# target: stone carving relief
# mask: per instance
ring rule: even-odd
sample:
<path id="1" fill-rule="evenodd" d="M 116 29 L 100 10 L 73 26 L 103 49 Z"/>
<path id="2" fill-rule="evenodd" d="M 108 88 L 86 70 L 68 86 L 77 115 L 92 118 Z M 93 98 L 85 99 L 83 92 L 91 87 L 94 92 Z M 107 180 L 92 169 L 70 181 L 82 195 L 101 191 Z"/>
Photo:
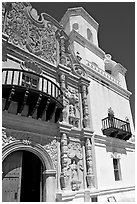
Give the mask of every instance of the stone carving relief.
<path id="1" fill-rule="evenodd" d="M 2 145 L 3 147 L 12 142 L 16 141 L 16 138 L 13 137 L 8 135 L 6 131 L 6 130 L 7 129 L 2 127 Z"/>
<path id="2" fill-rule="evenodd" d="M 83 169 L 82 158 L 83 160 L 82 149 L 80 143 L 70 141 L 68 145 L 68 166 L 69 176 L 71 187 L 72 190 L 75 191 L 80 189 L 81 185 L 82 181 L 81 183 Z"/>
<path id="3" fill-rule="evenodd" d="M 30 51 L 31 53 L 35 54 L 39 57 L 54 64 L 56 64 L 57 60 L 57 46 L 55 34 L 57 27 L 51 22 L 44 19 L 42 21 L 38 21 L 38 18 L 36 18 L 36 14 L 32 8 L 30 7 L 25 7 L 23 3 L 15 2 L 16 3 L 12 3 L 12 7 L 10 11 L 7 14 L 5 18 L 3 16 L 3 32 L 5 32 L 9 37 L 9 42 L 11 42 L 17 46 Z M 4 4 L 3 7 L 5 6 Z"/>
<path id="4" fill-rule="evenodd" d="M 65 121 L 70 124 L 74 127 L 75 127 L 79 128 L 80 126 L 80 110 L 79 99 L 79 95 L 78 90 L 69 86 L 68 87 L 64 93 L 65 94 L 64 103 L 63 117 L 64 121 Z"/>
<path id="5" fill-rule="evenodd" d="M 82 184 L 83 172 L 83 165 L 82 161 L 83 157 L 82 150 L 81 146 L 80 141 L 69 141 L 66 135 L 67 134 L 63 134 L 61 141 L 61 165 L 62 169 L 61 178 L 61 185 L 62 189 L 70 189 L 74 191 L 79 190 Z"/>
<path id="6" fill-rule="evenodd" d="M 54 139 L 53 140 L 49 142 L 49 143 L 44 146 L 45 149 L 50 156 L 52 161 L 53 161 L 53 163 L 56 170 L 57 166 L 57 141 L 58 140 Z"/>
<path id="7" fill-rule="evenodd" d="M 73 67 L 73 71 L 71 71 L 79 77 L 87 77 L 85 69 L 79 64 L 74 64 Z"/>

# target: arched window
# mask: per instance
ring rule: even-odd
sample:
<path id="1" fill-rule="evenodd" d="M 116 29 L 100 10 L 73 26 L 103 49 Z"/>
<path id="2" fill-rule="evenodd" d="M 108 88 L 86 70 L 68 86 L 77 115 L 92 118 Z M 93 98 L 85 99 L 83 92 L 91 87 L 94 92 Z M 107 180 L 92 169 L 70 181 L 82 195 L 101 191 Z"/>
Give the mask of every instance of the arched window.
<path id="1" fill-rule="evenodd" d="M 92 42 L 93 42 L 93 35 L 90 29 L 88 27 L 87 30 L 87 39 Z"/>

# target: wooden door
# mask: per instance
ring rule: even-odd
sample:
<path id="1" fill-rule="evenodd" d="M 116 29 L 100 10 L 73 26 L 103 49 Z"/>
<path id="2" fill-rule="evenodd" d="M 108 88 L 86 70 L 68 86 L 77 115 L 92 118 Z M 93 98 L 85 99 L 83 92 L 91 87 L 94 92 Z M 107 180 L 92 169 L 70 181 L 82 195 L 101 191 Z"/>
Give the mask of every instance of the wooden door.
<path id="1" fill-rule="evenodd" d="M 19 202 L 20 200 L 21 183 L 22 159 L 23 152 L 21 151 L 17 151 L 12 153 L 8 156 L 7 156 L 3 163 L 3 172 L 2 189 L 2 201 L 5 202 Z"/>

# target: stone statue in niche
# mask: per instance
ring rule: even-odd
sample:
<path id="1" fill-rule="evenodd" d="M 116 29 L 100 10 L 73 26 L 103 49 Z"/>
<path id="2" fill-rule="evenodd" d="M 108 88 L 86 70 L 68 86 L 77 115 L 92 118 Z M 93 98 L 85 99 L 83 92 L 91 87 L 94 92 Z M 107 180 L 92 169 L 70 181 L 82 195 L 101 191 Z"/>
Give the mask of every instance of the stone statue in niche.
<path id="1" fill-rule="evenodd" d="M 79 127 L 80 115 L 79 100 L 78 90 L 75 89 L 71 87 L 68 87 L 68 92 L 69 108 L 69 124 L 73 125 L 73 127 L 77 127 L 77 128 Z"/>
<path id="2" fill-rule="evenodd" d="M 69 169 L 71 170 L 70 174 L 71 188 L 73 191 L 79 190 L 81 185 L 81 181 L 79 179 L 79 171 L 82 170 L 83 172 L 83 169 L 81 165 L 79 165 L 79 163 L 78 159 L 72 159 L 71 162 L 71 164 L 69 164 L 68 171 Z"/>
<path id="3" fill-rule="evenodd" d="M 75 191 L 80 189 L 82 183 L 83 173 L 83 165 L 82 160 L 83 158 L 81 144 L 78 142 L 70 141 L 67 147 L 68 147 L 68 154 L 67 152 L 68 158 L 68 168 L 69 176 L 69 180 L 71 187 L 72 190 Z"/>

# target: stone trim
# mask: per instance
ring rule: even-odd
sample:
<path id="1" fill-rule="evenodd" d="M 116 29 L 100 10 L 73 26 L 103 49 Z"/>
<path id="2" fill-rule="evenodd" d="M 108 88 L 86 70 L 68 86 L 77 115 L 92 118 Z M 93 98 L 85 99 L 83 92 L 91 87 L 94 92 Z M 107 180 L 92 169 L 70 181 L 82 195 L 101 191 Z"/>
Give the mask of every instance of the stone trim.
<path id="1" fill-rule="evenodd" d="M 109 145 L 109 143 L 112 147 L 112 142 L 114 146 L 115 144 L 115 147 L 124 148 L 124 149 L 126 148 L 135 149 L 135 145 L 134 143 L 130 143 L 126 141 L 116 138 L 115 138 L 104 136 L 94 134 L 94 140 L 95 146 L 99 144 L 101 144 L 105 147 L 107 147 L 103 145 Z"/>
<path id="2" fill-rule="evenodd" d="M 128 187 L 115 188 L 111 189 L 95 189 L 95 188 L 90 190 L 89 188 L 90 194 L 90 198 L 94 196 L 100 196 L 112 194 L 117 193 L 132 191 L 135 191 L 135 186 L 132 186 Z M 85 189 L 81 190 L 77 192 L 66 191 L 62 192 L 59 193 L 62 199 L 61 201 L 63 202 L 66 201 L 70 200 L 71 202 L 75 197 L 79 198 L 77 197 L 84 197 L 85 192 L 87 192 L 87 189 L 83 190 Z"/>
<path id="3" fill-rule="evenodd" d="M 42 173 L 47 176 L 51 176 L 55 177 L 56 175 L 56 170 L 54 170 L 48 169 L 50 170 L 46 170 Z"/>
<path id="4" fill-rule="evenodd" d="M 14 142 L 7 144 L 9 145 L 4 146 L 2 152 L 3 158 L 2 158 L 3 160 L 11 153 L 15 151 L 21 150 L 25 150 L 29 151 L 33 153 L 40 158 L 41 161 L 44 167 L 44 169 L 46 169 L 51 170 L 51 169 L 55 171 L 54 168 L 52 161 L 50 157 L 43 147 L 42 146 L 38 144 L 34 146 L 24 144 L 22 141 L 16 141 Z"/>
<path id="5" fill-rule="evenodd" d="M 82 64 L 86 69 L 87 72 L 90 79 L 91 77 L 91 79 L 96 81 L 101 84 L 102 84 L 109 89 L 115 92 L 125 98 L 129 100 L 129 99 L 132 94 L 130 91 L 126 90 L 112 81 L 106 78 L 102 75 L 100 75 L 102 74 L 95 71 L 96 70 L 91 69 L 85 65 L 83 64 Z M 103 78 L 105 82 L 108 83 L 109 86 L 106 85 L 101 82 L 102 80 L 103 82 Z"/>

